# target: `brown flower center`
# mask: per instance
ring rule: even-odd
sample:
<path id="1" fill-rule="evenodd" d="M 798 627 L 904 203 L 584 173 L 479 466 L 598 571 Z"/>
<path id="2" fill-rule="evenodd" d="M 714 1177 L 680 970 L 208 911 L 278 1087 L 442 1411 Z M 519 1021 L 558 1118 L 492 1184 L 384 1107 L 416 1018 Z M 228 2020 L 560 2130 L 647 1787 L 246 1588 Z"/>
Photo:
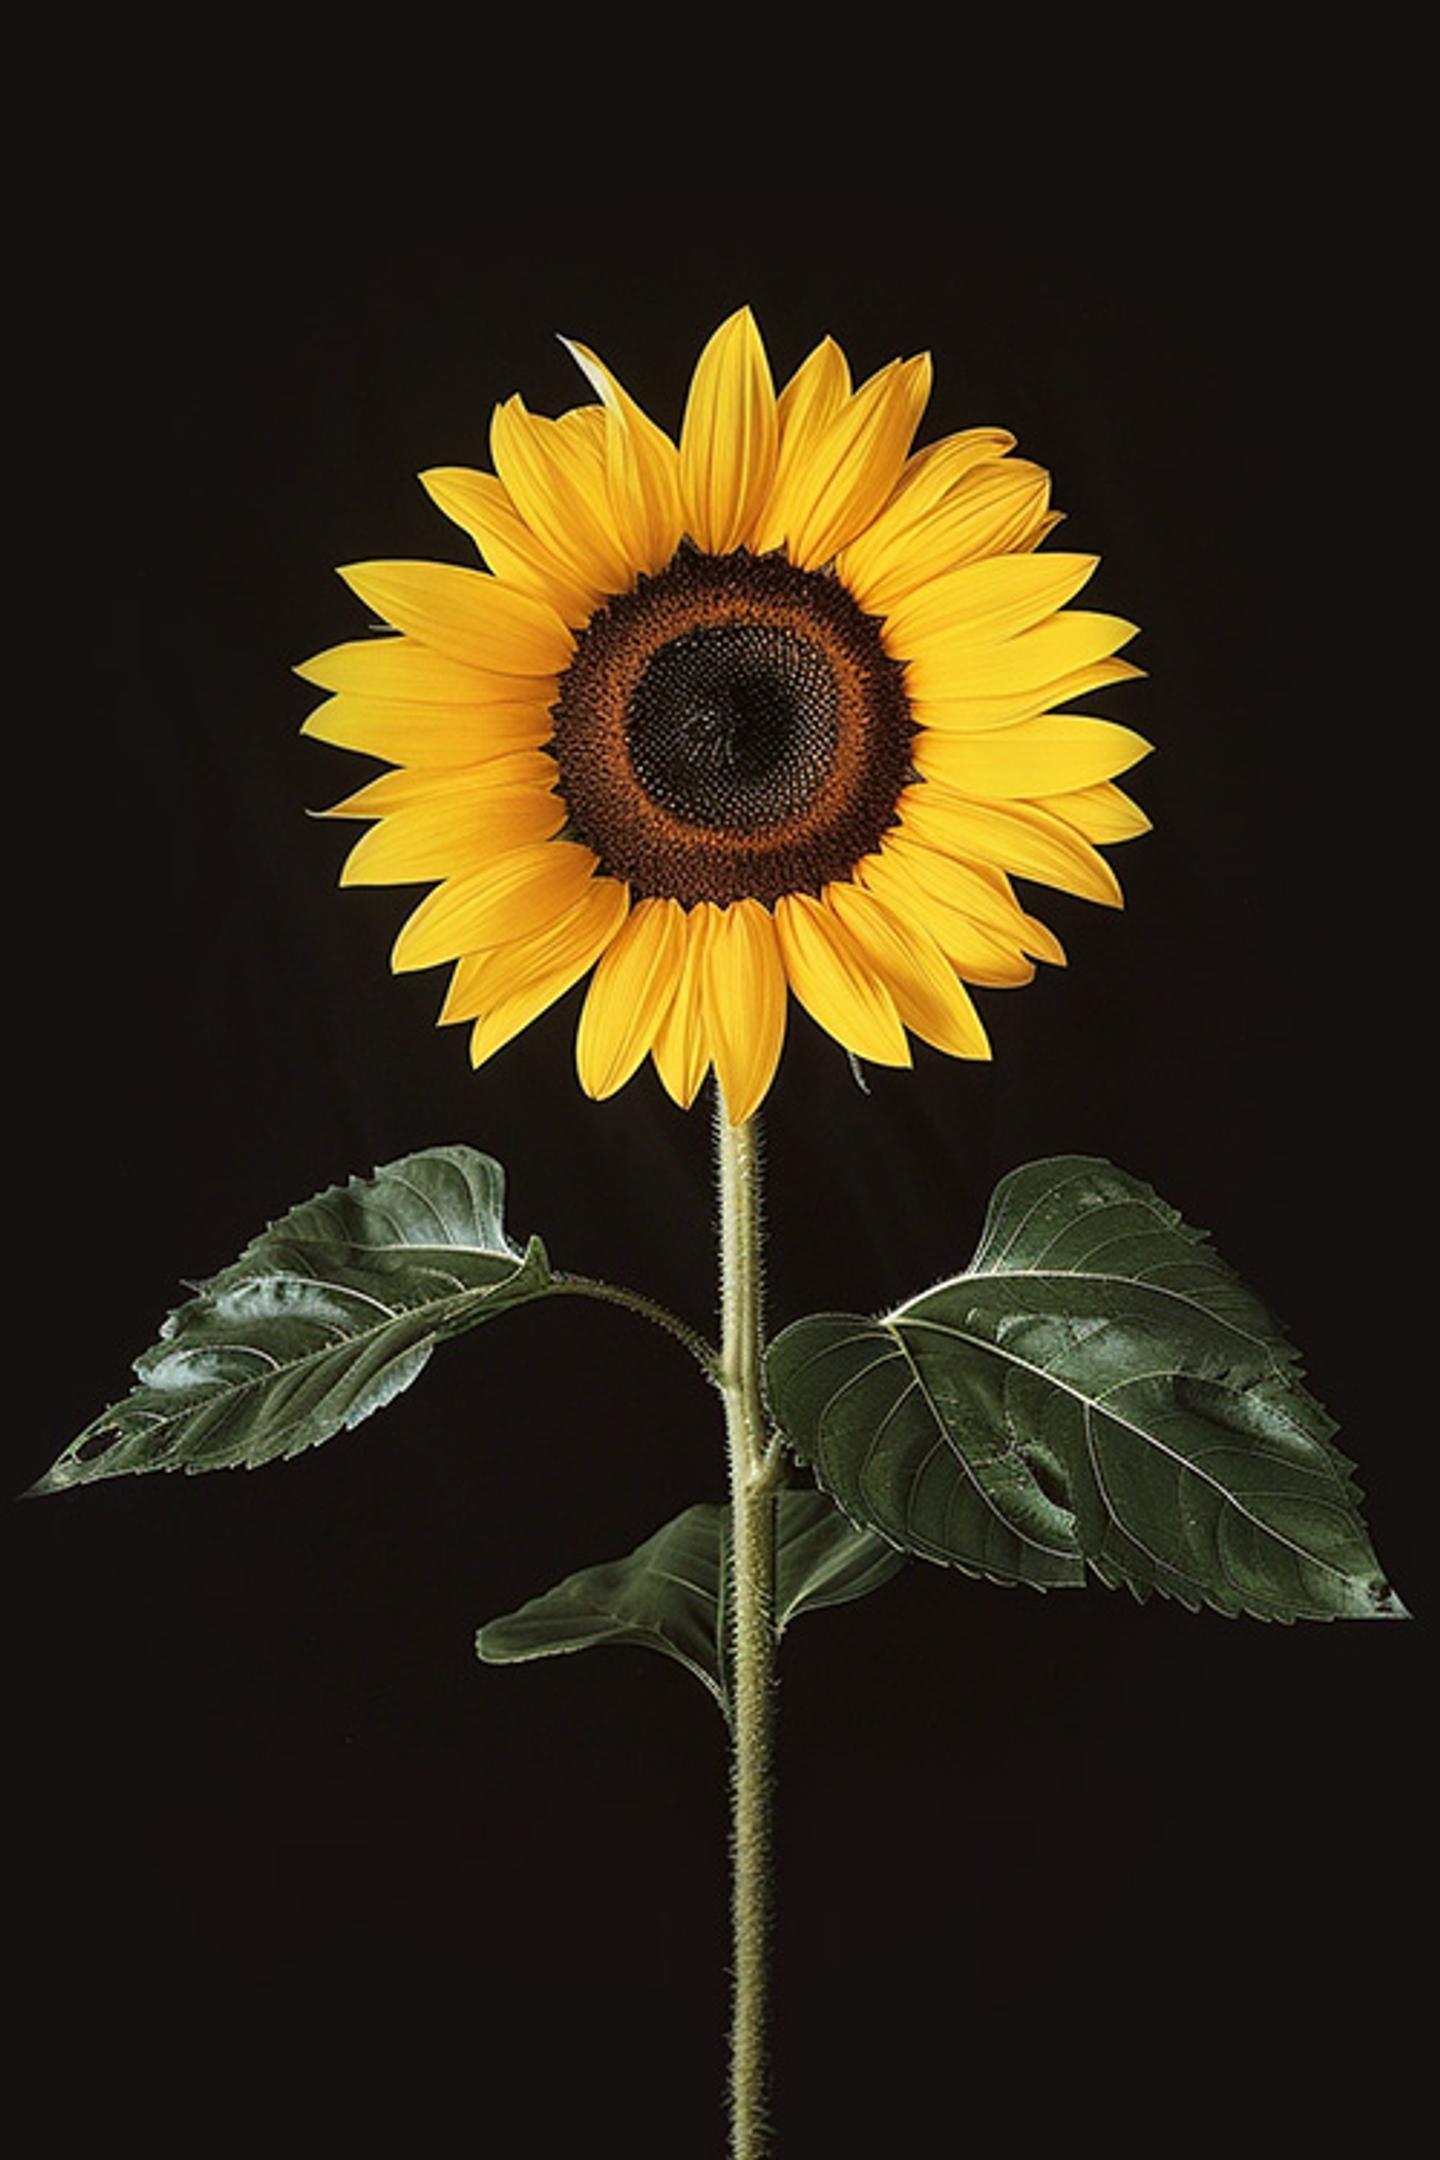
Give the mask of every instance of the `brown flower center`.
<path id="1" fill-rule="evenodd" d="M 865 615 L 833 574 L 798 570 L 779 553 L 708 555 L 685 543 L 665 569 L 600 608 L 581 633 L 553 710 L 553 749 L 574 832 L 597 853 L 603 872 L 630 881 L 638 895 L 725 904 L 749 896 L 770 904 L 788 891 L 812 891 L 848 874 L 894 820 L 896 799 L 912 777 L 908 748 L 914 729 L 899 663 L 885 654 L 876 618 Z"/>

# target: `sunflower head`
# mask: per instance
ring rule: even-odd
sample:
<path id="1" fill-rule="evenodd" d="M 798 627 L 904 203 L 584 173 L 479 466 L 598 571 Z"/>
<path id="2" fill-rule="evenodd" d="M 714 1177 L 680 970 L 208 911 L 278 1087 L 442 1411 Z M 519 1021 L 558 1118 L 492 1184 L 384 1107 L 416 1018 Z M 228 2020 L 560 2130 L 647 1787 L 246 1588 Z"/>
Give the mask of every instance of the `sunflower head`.
<path id="1" fill-rule="evenodd" d="M 752 1115 L 776 1071 L 790 993 L 850 1052 L 881 1064 L 910 1064 L 910 1035 L 961 1058 L 990 1055 L 967 985 L 1017 986 L 1064 952 L 1015 895 L 1016 876 L 1118 906 L 1119 886 L 1096 846 L 1144 831 L 1147 820 L 1113 782 L 1150 747 L 1125 727 L 1056 708 L 1138 671 L 1115 655 L 1135 632 L 1125 620 L 1072 607 L 1096 560 L 1040 546 L 1055 526 L 1047 477 L 1002 430 L 977 427 L 913 449 L 931 380 L 928 356 L 893 362 L 853 389 L 844 353 L 826 338 L 777 395 L 755 320 L 742 308 L 717 329 L 697 361 L 677 446 L 590 350 L 566 340 L 594 397 L 552 421 L 510 398 L 491 419 L 492 472 L 447 467 L 421 476 L 435 503 L 471 537 L 488 567 L 369 561 L 340 573 L 394 633 L 334 647 L 298 671 L 329 694 L 305 731 L 389 765 L 330 814 L 368 820 L 341 882 L 432 885 L 396 939 L 394 968 L 452 967 L 442 1022 L 467 1022 L 479 1065 L 587 974 L 576 1056 L 585 1091 L 607 1097 L 651 1057 L 670 1096 L 687 1107 L 713 1067 L 732 1121 Z"/>

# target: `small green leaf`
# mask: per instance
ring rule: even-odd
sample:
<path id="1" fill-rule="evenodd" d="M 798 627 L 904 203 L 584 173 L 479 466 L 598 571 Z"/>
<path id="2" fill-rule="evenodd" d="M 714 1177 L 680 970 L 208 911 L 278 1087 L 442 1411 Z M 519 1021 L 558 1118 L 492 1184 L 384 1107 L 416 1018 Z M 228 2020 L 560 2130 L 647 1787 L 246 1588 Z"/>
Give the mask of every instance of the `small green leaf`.
<path id="1" fill-rule="evenodd" d="M 728 1715 L 722 1618 L 729 1517 L 725 1507 L 710 1503 L 691 1506 L 623 1559 L 582 1569 L 509 1615 L 485 1624 L 476 1637 L 477 1654 L 488 1663 L 512 1663 L 603 1645 L 631 1645 L 653 1649 L 678 1661 L 698 1678 Z M 781 1492 L 777 1505 L 777 1624 L 780 1631 L 800 1613 L 864 1596 L 890 1578 L 904 1558 L 882 1539 L 847 1522 L 821 1493 Z"/>
<path id="2" fill-rule="evenodd" d="M 860 1599 L 879 1588 L 904 1566 L 904 1556 L 880 1536 L 851 1524 L 821 1493 L 799 1490 L 781 1492 L 779 1506 L 776 1612 L 781 1633 L 797 1615 Z"/>
<path id="3" fill-rule="evenodd" d="M 792 1446 L 848 1514 L 906 1550 L 1003 1582 L 1076 1586 L 1088 1565 L 1104 1583 L 1261 1618 L 1404 1617 L 1406 1611 L 1384 1580 L 1364 1528 L 1348 1461 L 1332 1443 L 1333 1423 L 1303 1385 L 1298 1357 L 1263 1304 L 1148 1186 L 1096 1158 L 1060 1157 L 1029 1165 L 1001 1182 L 970 1270 L 873 1321 L 828 1313 L 797 1322 L 771 1344 L 767 1362 L 772 1405 Z"/>
<path id="4" fill-rule="evenodd" d="M 479 1658 L 490 1663 L 513 1663 L 608 1644 L 651 1648 L 680 1662 L 723 1704 L 716 1652 L 715 1618 L 719 1593 L 719 1522 L 724 1510 L 710 1504 L 689 1507 L 623 1559 L 584 1568 L 508 1615 L 485 1624 L 476 1635 Z"/>
<path id="5" fill-rule="evenodd" d="M 502 1220 L 503 1170 L 493 1159 L 464 1147 L 444 1147 L 413 1154 L 298 1205 L 250 1244 L 237 1262 L 202 1285 L 163 1325 L 159 1341 L 135 1362 L 140 1385 L 86 1428 L 32 1490 L 40 1494 L 107 1477 L 159 1469 L 209 1470 L 293 1456 L 378 1411 L 419 1376 L 435 1344 L 555 1286 L 543 1247 L 533 1239 L 523 1253 L 507 1239 Z"/>

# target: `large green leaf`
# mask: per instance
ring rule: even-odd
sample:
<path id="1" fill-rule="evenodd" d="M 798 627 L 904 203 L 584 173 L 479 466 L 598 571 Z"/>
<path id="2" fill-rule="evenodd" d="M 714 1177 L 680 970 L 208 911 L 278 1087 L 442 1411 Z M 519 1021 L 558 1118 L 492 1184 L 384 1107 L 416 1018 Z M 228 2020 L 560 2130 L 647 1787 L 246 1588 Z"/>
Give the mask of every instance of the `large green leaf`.
<path id="1" fill-rule="evenodd" d="M 1349 1463 L 1332 1444 L 1333 1422 L 1304 1387 L 1296 1354 L 1263 1304 L 1148 1186 L 1099 1159 L 1063 1156 L 1025 1166 L 998 1186 L 972 1267 L 877 1320 L 827 1313 L 797 1322 L 773 1342 L 767 1358 L 771 1402 L 792 1446 L 848 1514 L 908 1551 L 1004 1582 L 1075 1586 L 1088 1565 L 1105 1583 L 1262 1618 L 1404 1617 L 1404 1608 L 1385 1582 L 1362 1523 Z"/>
<path id="2" fill-rule="evenodd" d="M 512 1663 L 603 1645 L 632 1645 L 654 1649 L 680 1662 L 702 1682 L 728 1715 L 725 1598 L 728 1510 L 708 1502 L 689 1507 L 625 1558 L 582 1569 L 509 1615 L 487 1623 L 476 1636 L 477 1652 L 488 1663 Z M 821 1493 L 788 1490 L 778 1495 L 776 1616 L 780 1631 L 802 1612 L 853 1600 L 878 1588 L 903 1565 L 903 1556 L 882 1538 L 851 1525 Z"/>
<path id="3" fill-rule="evenodd" d="M 159 1341 L 135 1362 L 139 1385 L 82 1432 L 33 1490 L 44 1493 L 123 1473 L 180 1468 L 197 1471 L 290 1457 L 381 1409 L 419 1375 L 435 1343 L 547 1291 L 553 1280 L 543 1247 L 535 1240 L 521 1253 L 507 1238 L 502 1221 L 503 1171 L 493 1159 L 464 1147 L 444 1147 L 413 1154 L 298 1205 L 251 1243 L 236 1262 L 206 1283 L 163 1324 Z"/>

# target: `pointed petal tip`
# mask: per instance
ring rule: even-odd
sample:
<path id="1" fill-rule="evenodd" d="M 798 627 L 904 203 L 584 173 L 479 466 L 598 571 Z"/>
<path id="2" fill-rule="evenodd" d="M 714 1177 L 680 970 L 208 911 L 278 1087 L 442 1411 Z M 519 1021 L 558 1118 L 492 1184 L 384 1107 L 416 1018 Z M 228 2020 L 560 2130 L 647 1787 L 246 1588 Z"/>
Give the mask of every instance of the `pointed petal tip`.
<path id="1" fill-rule="evenodd" d="M 758 1091 L 748 1090 L 733 1102 L 721 1091 L 726 1121 L 731 1128 L 738 1128 L 748 1123 L 760 1107 L 768 1090 L 768 1086 Z"/>
<path id="2" fill-rule="evenodd" d="M 407 942 L 408 922 L 395 937 L 389 956 L 389 966 L 392 973 L 397 975 L 420 971 L 425 967 L 442 964 L 435 960 L 416 961 L 411 955 Z"/>
<path id="3" fill-rule="evenodd" d="M 354 849 L 341 868 L 337 882 L 341 889 L 354 889 L 380 883 L 391 883 L 388 878 L 376 878 L 367 868 L 366 858 L 362 857 L 360 864 L 357 868 L 352 860 Z M 408 882 L 419 884 L 426 881 L 416 878 Z"/>
<path id="4" fill-rule="evenodd" d="M 601 1088 L 592 1076 L 588 1078 L 580 1068 L 577 1054 L 576 1065 L 576 1076 L 582 1092 L 588 1099 L 594 1102 L 602 1101 L 615 1090 Z"/>
<path id="5" fill-rule="evenodd" d="M 607 410 L 617 410 L 615 389 L 608 370 L 595 352 L 583 343 L 556 332 L 557 338 L 580 371 L 599 404 Z"/>

